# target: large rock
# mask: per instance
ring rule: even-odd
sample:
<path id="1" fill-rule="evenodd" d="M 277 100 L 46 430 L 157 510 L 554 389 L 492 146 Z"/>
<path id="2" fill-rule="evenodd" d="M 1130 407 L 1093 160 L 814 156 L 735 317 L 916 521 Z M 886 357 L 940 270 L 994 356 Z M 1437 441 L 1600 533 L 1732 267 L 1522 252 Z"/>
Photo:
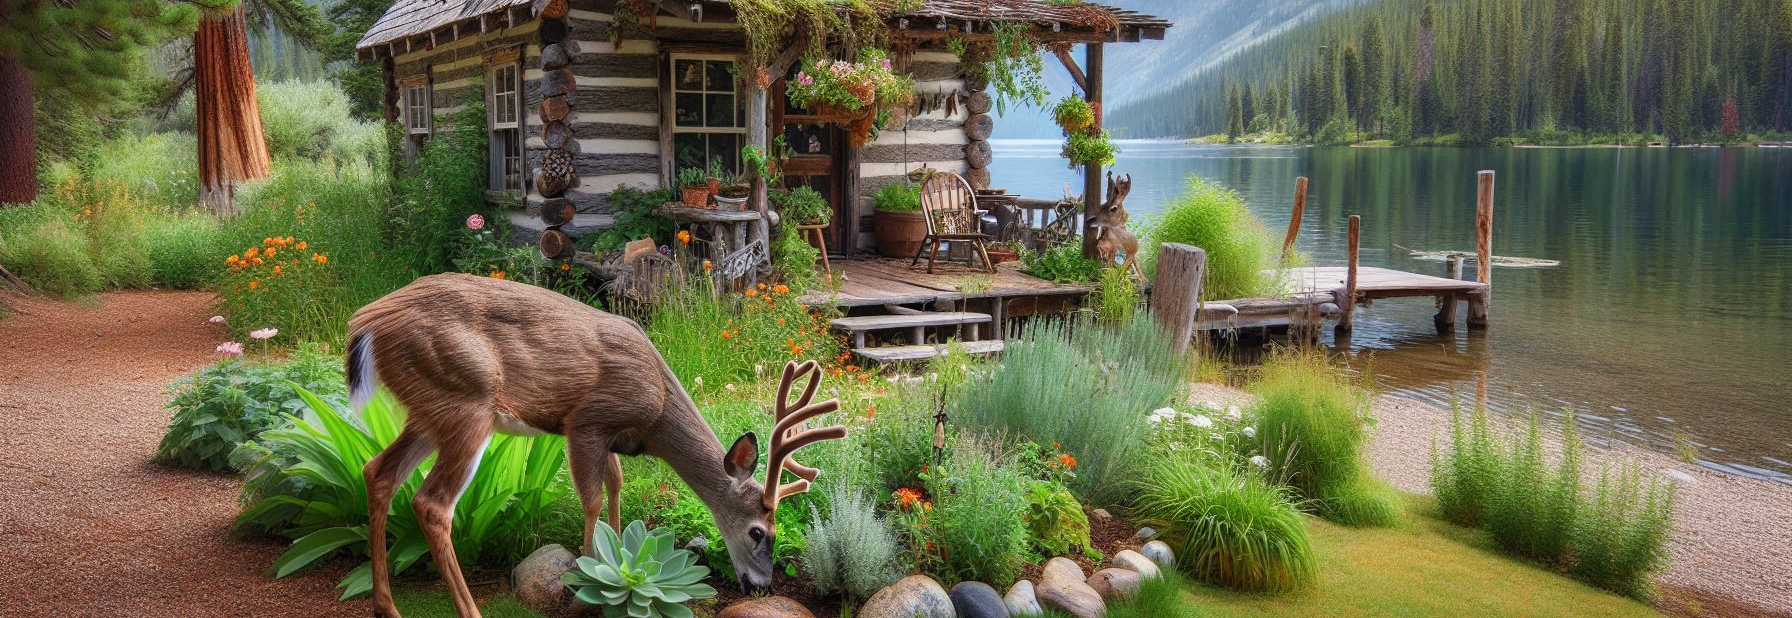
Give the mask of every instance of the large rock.
<path id="1" fill-rule="evenodd" d="M 1122 550 L 1113 557 L 1112 564 L 1116 567 L 1137 572 L 1145 579 L 1152 579 L 1161 577 L 1160 567 L 1153 561 L 1141 553 L 1131 550 Z"/>
<path id="2" fill-rule="evenodd" d="M 729 606 L 716 615 L 716 618 L 814 618 L 813 614 L 798 602 L 782 596 L 772 596 L 741 601 Z"/>
<path id="3" fill-rule="evenodd" d="M 1150 559 L 1162 568 L 1175 568 L 1176 560 L 1171 547 L 1162 540 L 1147 542 L 1139 552 Z"/>
<path id="4" fill-rule="evenodd" d="M 1010 614 L 1001 595 L 990 585 L 980 582 L 961 582 L 952 588 L 949 594 L 958 618 L 1009 618 Z"/>
<path id="5" fill-rule="evenodd" d="M 858 618 L 956 618 L 952 600 L 946 590 L 932 578 L 922 575 L 911 575 L 875 593 L 855 614 Z"/>
<path id="6" fill-rule="evenodd" d="M 1084 572 L 1072 561 L 1062 557 L 1056 557 L 1047 562 L 1037 587 L 1037 598 L 1043 607 L 1054 608 L 1080 618 L 1102 618 L 1108 611 L 1101 595 L 1085 581 Z"/>
<path id="7" fill-rule="evenodd" d="M 1106 568 L 1099 571 L 1089 577 L 1086 583 L 1104 599 L 1112 599 L 1130 597 L 1137 594 L 1142 584 L 1142 576 L 1138 572 L 1121 568 Z"/>
<path id="8" fill-rule="evenodd" d="M 569 616 L 577 613 L 573 608 L 573 593 L 560 582 L 562 575 L 576 568 L 576 556 L 561 545 L 551 544 L 537 549 L 515 567 L 512 574 L 514 594 L 520 603 L 531 610 L 550 616 Z"/>
<path id="9" fill-rule="evenodd" d="M 1037 616 L 1043 614 L 1043 610 L 1038 601 L 1033 582 L 1024 579 L 1015 582 L 1003 599 L 1004 604 L 1012 616 Z"/>

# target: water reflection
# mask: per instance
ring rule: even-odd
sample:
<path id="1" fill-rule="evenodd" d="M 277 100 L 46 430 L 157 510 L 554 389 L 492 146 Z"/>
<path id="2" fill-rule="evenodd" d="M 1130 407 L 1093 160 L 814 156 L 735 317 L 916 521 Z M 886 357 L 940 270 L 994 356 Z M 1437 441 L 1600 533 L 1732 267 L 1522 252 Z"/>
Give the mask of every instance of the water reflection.
<path id="1" fill-rule="evenodd" d="M 1442 264 L 1414 259 L 1404 250 L 1473 250 L 1475 170 L 1498 170 L 1494 248 L 1496 254 L 1561 260 L 1553 269 L 1496 269 L 1489 333 L 1435 333 L 1430 299 L 1383 300 L 1359 314 L 1349 347 L 1357 354 L 1371 354 L 1380 383 L 1405 395 L 1447 405 L 1456 394 L 1472 394 L 1485 374 L 1488 405 L 1502 411 L 1575 409 L 1594 440 L 1616 436 L 1672 452 L 1677 440 L 1695 445 L 1707 466 L 1792 481 L 1792 355 L 1792 149 L 1527 149 L 1491 148 L 1390 149 L 1194 146 L 1173 142 L 1123 142 L 1118 168 L 1136 179 L 1128 210 L 1148 216 L 1177 194 L 1190 173 L 1238 190 L 1273 231 L 1286 227 L 1296 175 L 1312 178 L 1306 219 L 1297 245 L 1319 264 L 1342 264 L 1348 214 L 1363 215 L 1362 264 L 1441 274 Z M 997 141 L 994 184 L 1025 195 L 1055 196 L 1081 180 L 1057 158 L 1058 141 Z"/>

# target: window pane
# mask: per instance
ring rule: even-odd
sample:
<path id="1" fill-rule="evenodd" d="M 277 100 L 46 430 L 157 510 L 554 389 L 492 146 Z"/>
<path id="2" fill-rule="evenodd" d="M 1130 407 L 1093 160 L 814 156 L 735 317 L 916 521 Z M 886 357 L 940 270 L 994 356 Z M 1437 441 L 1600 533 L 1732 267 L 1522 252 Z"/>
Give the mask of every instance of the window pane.
<path id="1" fill-rule="evenodd" d="M 707 85 L 705 89 L 712 92 L 735 92 L 734 77 L 730 69 L 734 63 L 726 61 L 710 61 L 706 62 L 707 70 Z"/>
<path id="2" fill-rule="evenodd" d="M 694 93 L 680 93 L 675 96 L 675 125 L 683 127 L 698 127 L 703 125 L 703 95 Z"/>
<path id="3" fill-rule="evenodd" d="M 708 94 L 706 98 L 707 113 L 705 126 L 712 127 L 728 127 L 735 126 L 735 96 L 731 94 Z"/>
<path id="4" fill-rule="evenodd" d="M 707 143 L 705 134 L 695 133 L 680 133 L 674 135 L 674 152 L 677 169 L 684 169 L 694 167 L 703 167 L 706 155 Z"/>
<path id="5" fill-rule="evenodd" d="M 799 155 L 832 155 L 833 129 L 832 125 L 806 124 L 787 124 L 786 129 L 786 138 L 789 146 Z"/>
<path id="6" fill-rule="evenodd" d="M 676 60 L 675 65 L 675 89 L 680 90 L 688 90 L 697 91 L 703 89 L 704 82 L 703 63 L 698 60 Z"/>
<path id="7" fill-rule="evenodd" d="M 732 173 L 738 170 L 739 146 L 740 135 L 725 133 L 709 134 L 709 146 L 706 160 L 720 160 L 725 171 Z"/>

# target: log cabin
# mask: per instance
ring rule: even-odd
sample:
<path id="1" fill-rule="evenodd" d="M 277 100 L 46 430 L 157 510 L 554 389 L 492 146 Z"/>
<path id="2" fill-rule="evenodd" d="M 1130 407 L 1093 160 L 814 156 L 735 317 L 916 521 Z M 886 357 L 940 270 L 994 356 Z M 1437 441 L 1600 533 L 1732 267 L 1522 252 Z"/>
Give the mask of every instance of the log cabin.
<path id="1" fill-rule="evenodd" d="M 881 0 L 868 3 L 881 9 L 867 15 L 846 4 L 822 4 L 843 12 L 848 28 L 811 38 L 801 25 L 780 28 L 771 41 L 751 41 L 740 14 L 770 0 L 397 0 L 357 44 L 359 60 L 381 63 L 386 85 L 388 119 L 403 127 L 404 151 L 413 153 L 441 127 L 436 117 L 460 109 L 469 93 L 481 92 L 487 106 L 490 153 L 488 201 L 512 210 L 509 218 L 520 237 L 534 237 L 550 257 L 570 257 L 572 238 L 610 225 L 608 194 L 620 185 L 646 189 L 669 187 L 678 170 L 719 158 L 729 170 L 739 170 L 742 146 L 765 147 L 780 134 L 796 153 L 783 168 L 785 186 L 810 185 L 829 199 L 835 214 L 825 240 L 830 251 L 848 256 L 872 248 L 872 197 L 878 188 L 923 167 L 958 172 L 979 188 L 988 185 L 993 109 L 986 82 L 967 75 L 967 63 L 951 50 L 967 41 L 988 40 L 1002 27 L 1027 26 L 1032 39 L 1048 47 L 1091 101 L 1099 103 L 1102 44 L 1162 39 L 1169 21 L 1104 5 L 1039 0 Z M 792 104 L 783 92 L 793 66 L 822 40 L 838 56 L 844 40 L 864 36 L 866 19 L 874 20 L 896 68 L 914 79 L 914 103 L 884 124 L 874 138 L 855 146 L 841 127 Z M 1100 169 L 1088 167 L 1086 200 L 1101 196 Z M 1084 67 L 1070 56 L 1072 44 L 1086 44 Z M 757 183 L 755 207 L 765 214 L 765 183 Z M 778 50 L 772 60 L 750 54 L 753 46 Z M 745 73 L 776 78 L 739 79 Z"/>

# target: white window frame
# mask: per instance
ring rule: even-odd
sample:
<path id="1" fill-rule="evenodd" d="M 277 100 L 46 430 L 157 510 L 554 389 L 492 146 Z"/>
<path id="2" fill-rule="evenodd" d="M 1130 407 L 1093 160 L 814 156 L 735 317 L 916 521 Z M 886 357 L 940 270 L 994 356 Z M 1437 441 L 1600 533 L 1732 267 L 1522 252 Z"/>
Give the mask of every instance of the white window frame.
<path id="1" fill-rule="evenodd" d="M 527 190 L 529 181 L 526 169 L 527 148 L 523 134 L 524 117 L 521 100 L 522 84 L 522 69 L 521 58 L 493 63 L 486 67 L 486 91 L 488 115 L 488 134 L 490 146 L 488 188 L 498 190 Z M 515 140 L 516 157 L 507 157 L 505 139 Z M 514 187 L 508 183 L 513 176 L 506 164 L 515 163 L 514 177 L 517 183 Z M 507 73 L 510 90 L 504 93 L 500 88 Z M 507 122 L 502 117 L 505 111 L 510 116 Z M 505 137 L 504 132 L 512 134 Z"/>
<path id="2" fill-rule="evenodd" d="M 522 111 L 520 102 L 521 82 L 521 62 L 505 62 L 492 65 L 488 68 L 487 75 L 488 108 L 491 116 L 489 120 L 492 129 L 516 129 L 521 128 Z M 512 88 L 506 93 L 499 88 L 505 72 L 510 74 L 508 84 Z M 508 110 L 510 117 L 507 123 L 500 114 Z"/>
<path id="3" fill-rule="evenodd" d="M 403 86 L 403 107 L 407 134 L 431 134 L 433 127 L 432 88 L 428 81 Z"/>
<path id="4" fill-rule="evenodd" d="M 714 61 L 724 61 L 739 67 L 739 56 L 726 54 L 702 53 L 668 53 L 667 69 L 672 78 L 670 82 L 670 91 L 665 109 L 664 123 L 671 128 L 671 141 L 663 146 L 671 155 L 670 160 L 673 173 L 677 173 L 676 135 L 681 134 L 735 134 L 741 136 L 740 142 L 744 145 L 747 128 L 744 121 L 737 127 L 680 126 L 677 122 L 677 96 L 682 93 L 718 94 L 723 91 L 707 90 L 685 90 L 679 88 L 679 77 L 676 72 L 680 60 Z M 745 92 L 737 85 L 732 92 L 737 106 L 737 121 L 740 117 L 740 107 L 745 105 Z M 703 115 L 707 122 L 707 113 Z"/>

